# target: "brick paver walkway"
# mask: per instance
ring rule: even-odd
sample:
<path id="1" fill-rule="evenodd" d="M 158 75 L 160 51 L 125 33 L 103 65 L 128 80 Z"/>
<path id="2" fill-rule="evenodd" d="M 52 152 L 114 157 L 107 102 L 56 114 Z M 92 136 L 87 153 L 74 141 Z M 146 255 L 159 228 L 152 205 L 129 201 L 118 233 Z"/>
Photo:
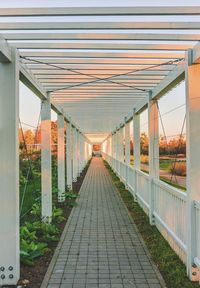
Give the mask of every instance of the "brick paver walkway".
<path id="1" fill-rule="evenodd" d="M 49 282 L 48 288 L 116 288 L 150 287 L 154 288 L 159 287 L 164 287 L 161 277 L 150 260 L 134 226 L 129 217 L 127 212 L 107 170 L 106 169 L 101 158 L 95 157 L 92 161 L 80 191 L 80 196 L 78 200 L 78 206 L 74 208 L 68 221 L 64 237 L 57 256 Z"/>

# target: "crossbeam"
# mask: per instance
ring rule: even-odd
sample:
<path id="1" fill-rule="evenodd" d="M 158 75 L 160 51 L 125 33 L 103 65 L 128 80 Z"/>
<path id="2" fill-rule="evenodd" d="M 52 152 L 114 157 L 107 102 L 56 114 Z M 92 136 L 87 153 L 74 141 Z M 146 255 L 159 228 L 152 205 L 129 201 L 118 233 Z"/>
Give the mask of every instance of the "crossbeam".
<path id="1" fill-rule="evenodd" d="M 43 8 L 1 8 L 0 13 L 0 17 L 7 16 L 17 17 L 38 16 L 117 16 L 124 15 L 122 16 L 135 15 L 156 15 L 160 16 L 167 15 L 200 15 L 200 7 L 198 6 L 191 7 L 185 6 L 181 7 L 171 6 L 163 6 L 157 7 L 159 6 L 151 7 L 139 7 L 134 7 L 55 7 L 51 8 L 47 7 Z"/>
<path id="2" fill-rule="evenodd" d="M 73 43 L 48 43 L 22 42 L 12 42 L 11 44 L 19 49 L 68 49 L 77 50 L 84 49 L 89 50 L 87 49 L 96 50 L 146 50 L 150 50 L 177 51 L 184 51 L 193 47 L 193 45 L 191 44 L 124 44 L 114 43 L 110 44 L 104 43 L 79 43 L 81 42 Z M 199 28 L 200 30 L 200 26 L 199 24 Z"/>
<path id="3" fill-rule="evenodd" d="M 0 30 L 70 30 L 100 30 L 104 29 L 109 30 L 140 30 L 138 29 L 145 30 L 152 30 L 156 29 L 163 30 L 200 30 L 200 22 L 142 22 L 134 22 L 129 22 L 0 22 Z"/>
<path id="4" fill-rule="evenodd" d="M 122 41 L 124 40 L 129 41 L 138 40 L 161 41 L 200 41 L 200 34 L 171 34 L 167 33 L 163 34 L 157 33 L 97 33 L 53 33 L 47 32 L 49 33 L 3 33 L 4 38 L 7 40 L 63 40 L 115 40 Z"/>
<path id="5" fill-rule="evenodd" d="M 11 50 L 11 49 L 7 43 L 7 42 L 0 34 L 0 62 L 10 62 L 12 61 Z"/>
<path id="6" fill-rule="evenodd" d="M 88 52 L 84 51 L 80 52 L 76 51 L 75 52 L 67 51 L 58 51 L 60 52 L 54 51 L 21 51 L 20 54 L 21 55 L 25 57 L 29 57 L 52 58 L 75 58 L 81 58 L 85 59 L 94 58 L 102 59 L 100 58 L 107 59 L 114 59 L 118 58 L 127 59 L 141 59 L 139 58 L 146 59 L 175 59 L 184 57 L 184 52 L 178 52 L 174 53 L 170 51 L 171 52 L 166 52 L 151 51 L 151 53 L 147 52 L 118 52 L 113 53 L 109 52 Z"/>

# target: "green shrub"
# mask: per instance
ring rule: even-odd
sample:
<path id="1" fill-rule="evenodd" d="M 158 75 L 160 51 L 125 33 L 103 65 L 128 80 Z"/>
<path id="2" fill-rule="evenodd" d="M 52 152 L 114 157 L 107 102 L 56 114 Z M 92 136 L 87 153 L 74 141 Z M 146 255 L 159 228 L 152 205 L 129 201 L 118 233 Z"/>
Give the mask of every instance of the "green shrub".
<path id="1" fill-rule="evenodd" d="M 44 254 L 50 250 L 47 248 L 47 244 L 45 243 L 36 242 L 23 239 L 21 239 L 20 244 L 20 258 L 22 263 L 27 265 L 32 266 L 34 265 L 34 260 L 39 257 L 44 255 Z"/>

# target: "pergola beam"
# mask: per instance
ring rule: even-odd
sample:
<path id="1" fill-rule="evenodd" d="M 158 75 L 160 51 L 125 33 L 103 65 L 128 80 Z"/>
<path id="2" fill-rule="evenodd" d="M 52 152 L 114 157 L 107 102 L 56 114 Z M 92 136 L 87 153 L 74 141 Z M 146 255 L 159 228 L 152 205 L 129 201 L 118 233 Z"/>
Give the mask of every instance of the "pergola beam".
<path id="1" fill-rule="evenodd" d="M 59 96 L 74 97 L 78 97 L 82 96 L 85 97 L 93 95 L 91 96 L 95 97 L 101 96 L 103 97 L 112 96 L 110 95 L 118 97 L 119 96 L 123 98 L 123 97 L 128 96 L 132 96 L 134 97 L 135 95 L 138 96 L 146 95 L 147 93 L 148 92 L 144 92 L 132 91 L 132 90 L 122 94 L 120 91 L 114 91 L 112 92 L 106 91 L 106 93 L 103 91 L 96 91 L 98 92 L 90 91 L 81 91 L 75 90 L 77 91 L 72 90 L 74 91 L 68 91 L 68 94 L 57 91 L 58 92 L 52 92 L 52 96 L 54 97 Z"/>
<path id="2" fill-rule="evenodd" d="M 152 89 L 152 93 L 151 95 L 152 99 L 157 99 L 161 97 L 161 96 L 165 94 L 170 90 L 184 79 L 185 65 L 186 64 L 181 64 L 174 68 L 175 69 L 168 74 L 154 89 L 153 91 Z M 137 107 L 136 108 L 136 113 L 138 113 L 142 111 L 147 107 L 148 101 L 148 96 L 147 98 L 143 104 L 141 106 L 141 104 Z"/>
<path id="3" fill-rule="evenodd" d="M 168 74 L 169 70 L 159 67 L 155 68 L 153 69 L 155 70 L 146 70 L 142 71 L 138 69 L 137 70 L 139 71 L 134 71 L 134 73 L 130 74 L 129 75 L 129 76 L 134 75 L 132 76 L 137 76 L 142 75 L 142 76 L 146 75 L 161 76 L 165 76 Z M 51 69 L 49 70 L 45 69 L 47 70 L 34 70 L 34 74 L 37 78 L 38 77 L 46 75 L 47 76 L 52 75 L 59 75 L 63 76 L 67 75 L 74 76 L 74 73 L 70 71 L 64 70 L 55 70 Z M 94 76 L 108 76 L 116 74 L 115 71 L 116 70 L 107 70 L 109 71 L 101 70 L 89 70 L 94 72 L 91 74 Z M 119 75 L 115 78 L 117 79 L 118 77 L 127 76 L 125 75 Z M 87 69 L 83 72 L 86 73 Z M 76 76 L 77 78 L 77 75 Z"/>
<path id="4" fill-rule="evenodd" d="M 41 63 L 39 63 L 33 62 L 36 61 L 41 62 L 45 64 L 58 64 L 83 65 L 87 64 L 92 65 L 103 65 L 101 64 L 110 65 L 153 65 L 165 63 L 170 60 L 154 59 L 126 59 L 128 60 L 122 59 L 102 59 L 96 58 L 98 59 L 93 58 L 85 59 L 80 59 L 76 57 L 74 58 L 54 58 L 50 57 L 52 58 L 45 58 L 42 60 L 39 58 L 35 58 L 31 59 L 31 58 L 26 59 L 22 59 L 22 62 L 26 64 L 33 64 L 37 65 Z"/>
<path id="5" fill-rule="evenodd" d="M 101 33 L 55 33 L 3 33 L 4 38 L 7 40 L 63 40 L 115 40 L 122 41 L 124 40 L 129 41 L 138 40 L 161 41 L 200 41 L 200 34 L 173 34 L 165 33 L 166 34 L 155 33 Z"/>
<path id="6" fill-rule="evenodd" d="M 0 13 L 0 17 L 7 16 L 17 17 L 38 16 L 117 16 L 124 15 L 122 16 L 135 15 L 156 15 L 160 16 L 169 15 L 200 15 L 200 7 L 198 6 L 189 7 L 187 6 L 180 7 L 172 6 L 161 6 L 149 7 L 139 7 L 134 7 L 55 7 L 51 8 L 47 7 L 43 8 L 1 8 Z"/>
<path id="7" fill-rule="evenodd" d="M 128 22 L 120 22 L 122 21 L 114 22 L 57 22 L 51 21 L 53 22 L 0 22 L 0 30 L 104 30 L 102 29 L 111 30 L 152 30 L 156 29 L 163 30 L 200 30 L 200 22 L 196 21 L 197 22 L 172 22 L 174 21 L 168 22 L 137 22 L 132 21 Z"/>
<path id="8" fill-rule="evenodd" d="M 12 62 L 11 49 L 8 44 L 6 40 L 3 38 L 4 37 L 0 35 L 0 62 Z"/>
<path id="9" fill-rule="evenodd" d="M 42 86 L 35 77 L 25 66 L 20 64 L 20 80 L 34 93 L 41 99 L 43 100 L 47 99 L 47 93 L 44 87 L 42 87 Z"/>
<path id="10" fill-rule="evenodd" d="M 161 97 L 161 96 L 165 94 L 170 90 L 184 79 L 185 69 L 185 64 L 181 64 L 183 65 L 177 65 L 177 67 L 176 67 L 156 86 L 152 92 L 152 99 L 156 98 L 157 99 Z"/>
<path id="11" fill-rule="evenodd" d="M 175 52 L 177 53 L 169 52 L 159 52 L 155 51 L 150 53 L 148 52 L 117 52 L 114 53 L 110 52 L 88 52 L 84 51 L 82 52 L 58 51 L 60 52 L 54 51 L 21 51 L 20 54 L 21 55 L 25 57 L 37 57 L 46 58 L 50 57 L 55 58 L 77 58 L 84 59 L 93 58 L 114 59 L 118 58 L 133 59 L 141 59 L 139 58 L 146 59 L 175 59 L 184 57 L 184 53 L 182 52 Z"/>
<path id="12" fill-rule="evenodd" d="M 193 47 L 193 45 L 191 44 L 137 44 L 133 44 L 127 43 L 129 44 L 111 43 L 113 44 L 107 43 L 84 43 L 78 42 L 68 43 L 62 42 L 64 43 L 56 42 L 58 43 L 53 42 L 49 43 L 43 42 L 10 42 L 11 45 L 16 47 L 19 49 L 66 49 L 79 50 L 84 49 L 89 50 L 87 49 L 94 50 L 114 50 L 118 51 L 121 50 L 150 50 L 177 51 L 184 51 Z M 200 28 L 200 22 L 199 24 L 199 30 Z M 1 28 L 1 24 L 0 22 L 0 26 Z"/>
<path id="13" fill-rule="evenodd" d="M 76 78 L 74 78 L 74 75 L 40 75 L 36 77 L 38 78 L 36 79 L 40 79 L 40 81 L 47 80 L 47 81 L 64 80 L 70 80 L 74 79 L 74 81 L 87 80 L 91 77 L 87 76 L 81 75 L 76 75 Z M 117 78 L 118 82 L 120 79 L 121 81 L 126 80 L 162 80 L 164 76 L 165 75 L 138 75 L 132 74 L 134 75 L 126 75 L 118 77 Z"/>
<path id="14" fill-rule="evenodd" d="M 194 47 L 192 51 L 194 52 L 192 52 L 192 56 L 193 60 L 192 58 L 193 63 L 200 63 L 200 42 L 198 42 Z"/>

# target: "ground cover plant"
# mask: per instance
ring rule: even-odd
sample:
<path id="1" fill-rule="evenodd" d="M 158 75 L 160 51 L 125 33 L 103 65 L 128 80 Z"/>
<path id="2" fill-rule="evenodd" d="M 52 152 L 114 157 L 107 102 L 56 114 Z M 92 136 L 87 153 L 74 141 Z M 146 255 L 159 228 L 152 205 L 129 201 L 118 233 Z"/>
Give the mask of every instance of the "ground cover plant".
<path id="1" fill-rule="evenodd" d="M 129 191 L 125 189 L 125 186 L 116 175 L 112 170 L 108 163 L 104 161 L 105 165 L 109 172 L 115 185 L 117 188 L 125 204 L 128 209 L 133 220 L 142 236 L 154 262 L 158 268 L 162 275 L 165 281 L 168 288 L 192 288 L 199 287 L 199 284 L 190 282 L 186 274 L 186 268 L 185 266 L 176 254 L 171 248 L 167 242 L 162 236 L 156 227 L 149 224 L 149 220 L 147 216 L 139 205 L 134 200 L 133 196 Z"/>
<path id="2" fill-rule="evenodd" d="M 41 284 L 56 247 L 63 229 L 64 229 L 67 220 L 73 207 L 77 205 L 76 200 L 78 196 L 78 193 L 87 170 L 89 166 L 89 162 L 81 174 L 77 181 L 73 186 L 73 191 L 66 190 L 65 197 L 65 202 L 61 203 L 58 202 L 57 173 L 57 158 L 56 153 L 53 153 L 52 158 L 52 195 L 53 207 L 52 220 L 51 224 L 42 221 L 41 216 L 41 155 L 38 151 L 27 158 L 21 152 L 20 159 L 20 229 L 20 251 L 21 271 L 21 275 L 19 283 L 22 287 L 30 287 L 39 288 Z"/>

